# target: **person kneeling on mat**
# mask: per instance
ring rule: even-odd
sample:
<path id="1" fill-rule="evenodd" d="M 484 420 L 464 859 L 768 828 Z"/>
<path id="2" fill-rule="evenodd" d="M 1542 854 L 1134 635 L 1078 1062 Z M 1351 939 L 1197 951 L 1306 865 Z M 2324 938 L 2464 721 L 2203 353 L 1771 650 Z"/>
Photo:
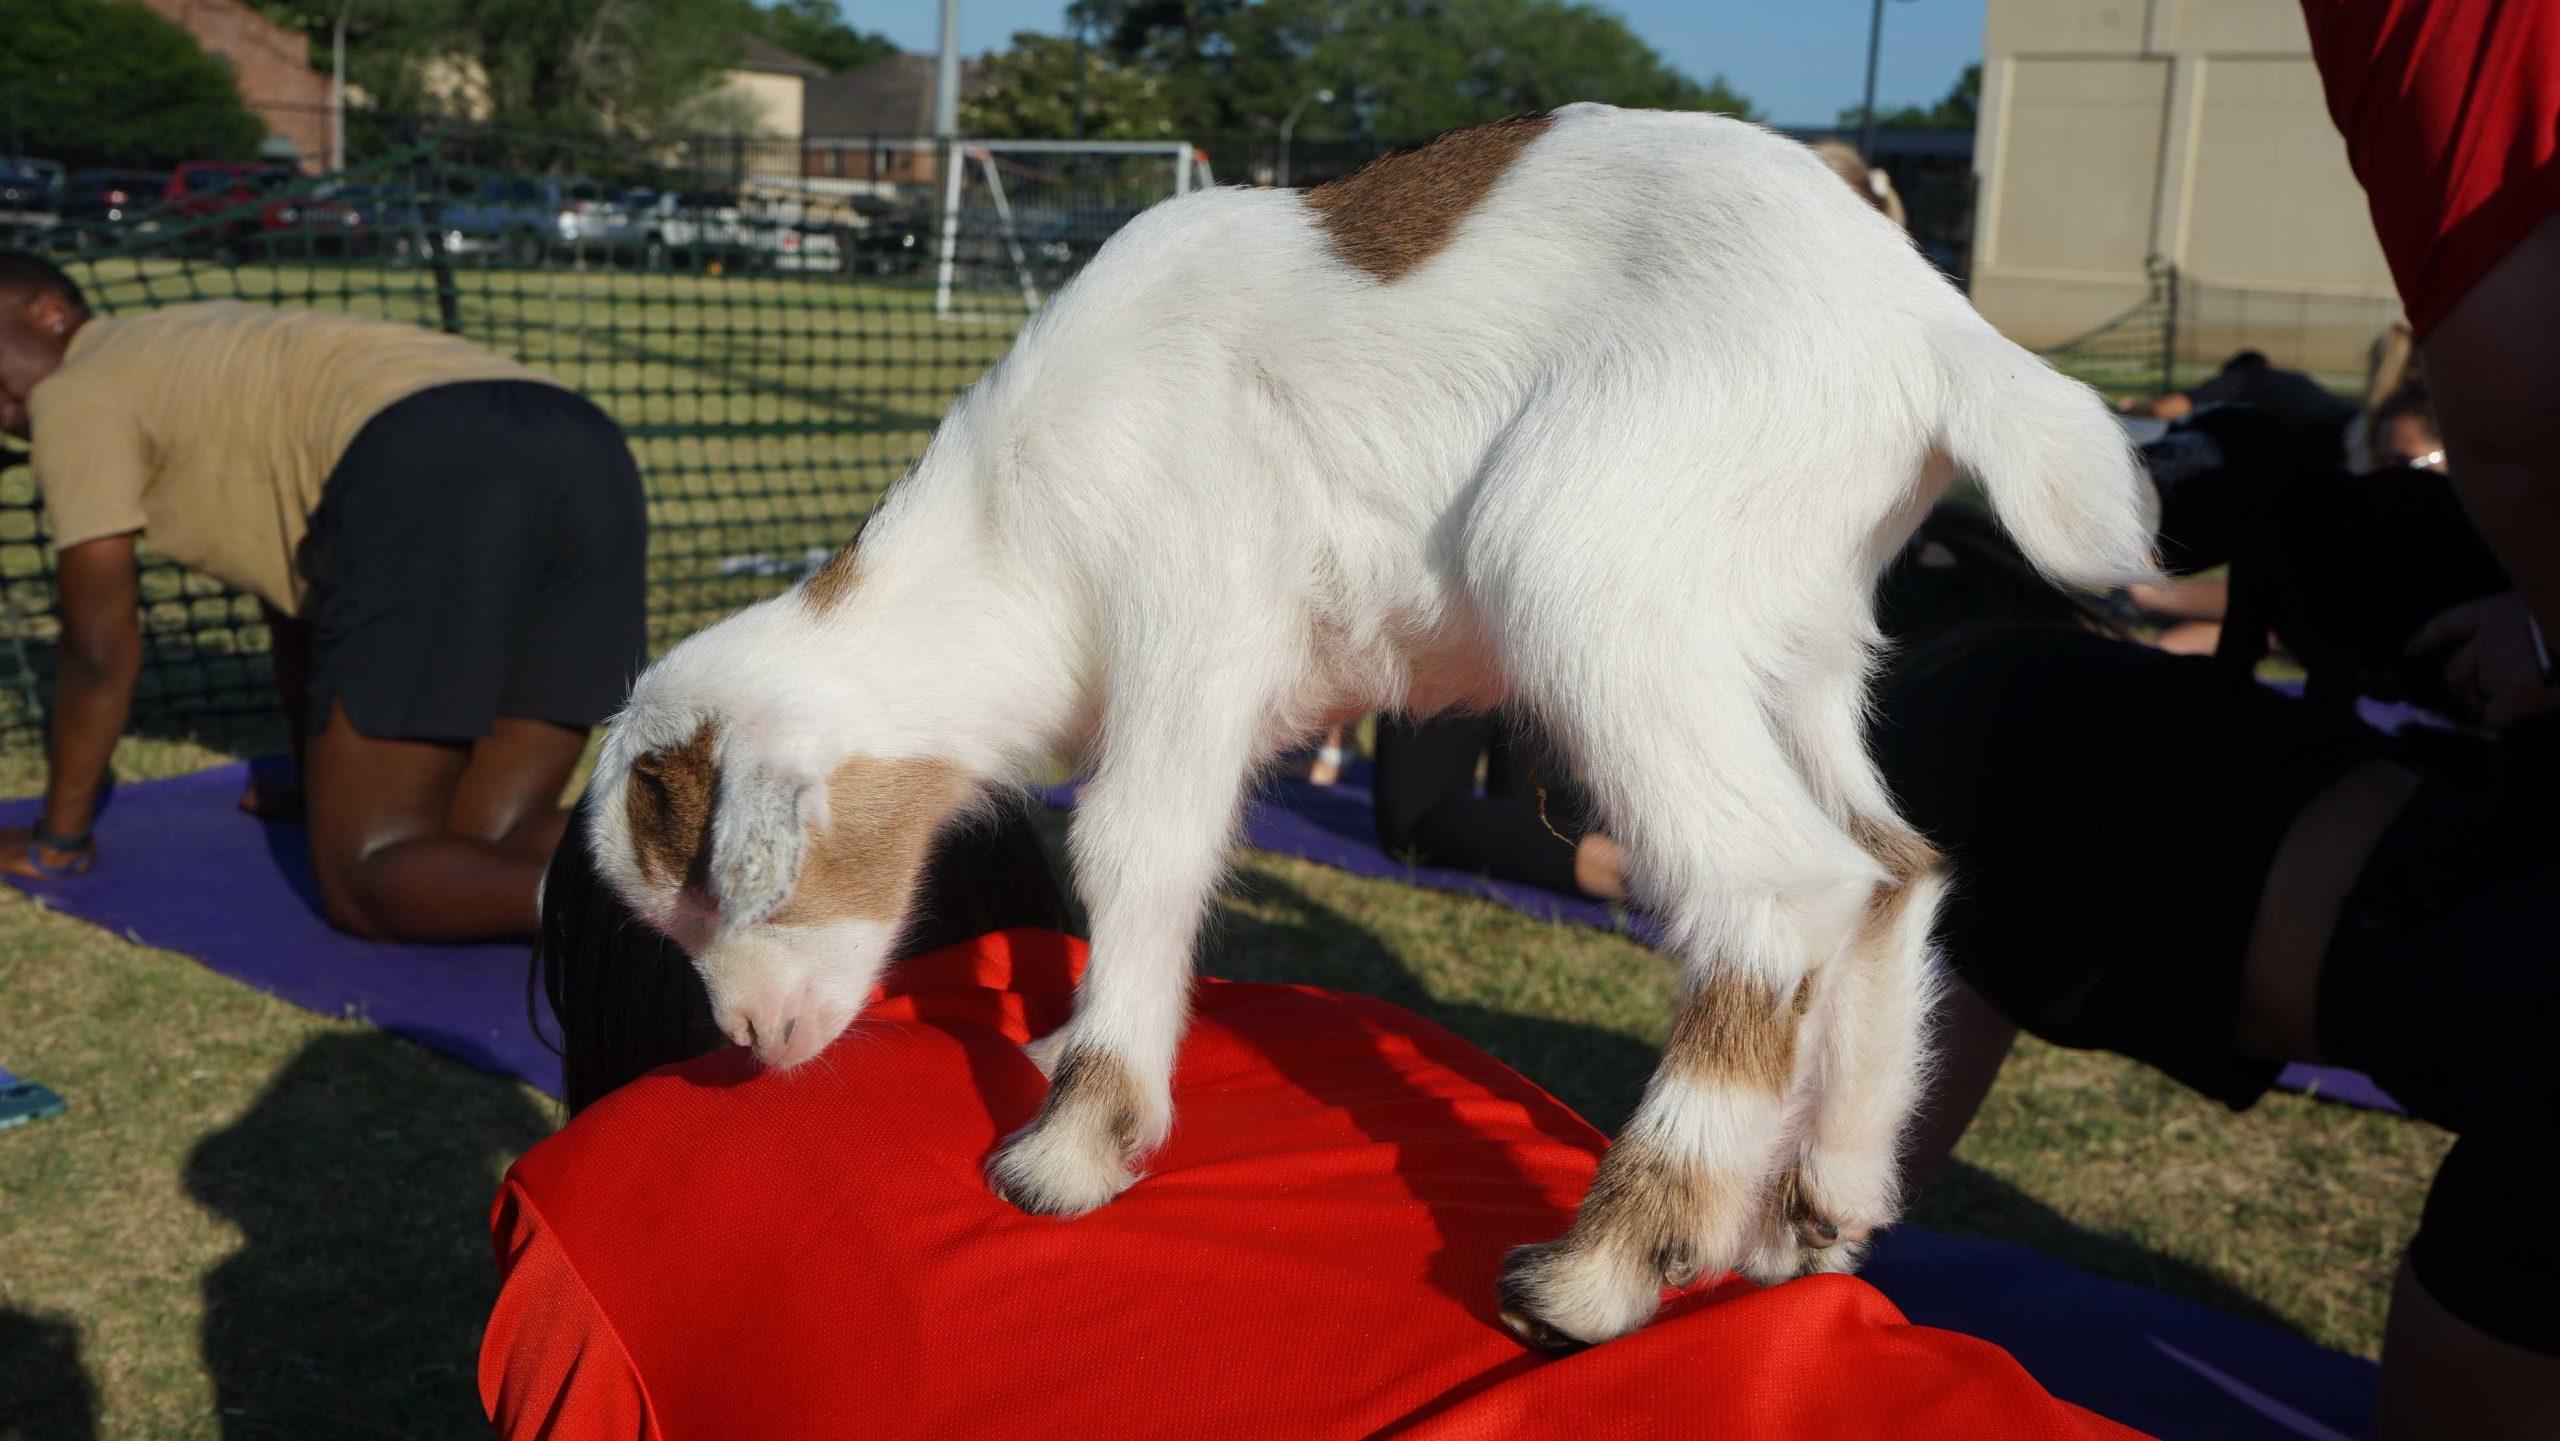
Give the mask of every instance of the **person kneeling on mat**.
<path id="1" fill-rule="evenodd" d="M 384 321 L 209 301 L 114 320 L 92 317 L 76 284 L 47 260 L 0 251 L 0 430 L 27 439 L 57 556 L 59 638 L 45 808 L 37 828 L 0 830 L 0 865 L 18 875 L 73 875 L 99 862 L 90 831 L 142 664 L 136 543 L 259 598 L 268 613 L 323 909 L 333 926 L 372 939 L 443 941 L 532 933 L 539 880 L 566 823 L 559 799 L 592 727 L 618 708 L 645 652 L 645 503 L 635 462 L 616 424 L 590 402 L 520 364 L 439 332 Z M 288 797 L 251 796 L 269 814 L 294 809 Z"/>

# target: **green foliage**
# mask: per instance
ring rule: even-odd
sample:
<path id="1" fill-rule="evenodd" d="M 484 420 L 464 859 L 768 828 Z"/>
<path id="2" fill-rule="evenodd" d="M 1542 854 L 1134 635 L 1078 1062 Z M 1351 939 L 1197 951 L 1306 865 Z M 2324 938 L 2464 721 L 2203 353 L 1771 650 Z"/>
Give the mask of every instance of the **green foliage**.
<path id="1" fill-rule="evenodd" d="M 959 119 L 964 134 L 992 137 L 1127 139 L 1164 139 L 1177 135 L 1172 106 L 1156 76 L 1060 37 L 1025 32 L 1014 36 L 1010 50 L 986 58 L 978 86 L 962 99 Z"/>
<path id="2" fill-rule="evenodd" d="M 196 158 L 243 159 L 255 156 L 266 127 L 244 107 L 231 73 L 179 26 L 131 0 L 0 0 L 0 120 L 16 119 L 26 153 L 72 164 L 165 165 Z"/>
<path id="3" fill-rule="evenodd" d="M 833 0 L 772 0 L 754 11 L 752 27 L 764 38 L 830 70 L 840 72 L 858 69 L 896 52 L 897 47 L 880 34 L 860 30 L 847 23 Z"/>
<path id="4" fill-rule="evenodd" d="M 1069 7 L 1070 24 L 1093 36 L 1098 48 L 1136 71 L 1157 76 L 1178 130 L 1196 134 L 1270 131 L 1311 95 L 1330 90 L 1333 102 L 1306 106 L 1296 131 L 1309 139 L 1351 137 L 1400 141 L 1423 137 L 1451 127 L 1587 99 L 1641 107 L 1714 110 L 1750 117 L 1751 105 L 1719 76 L 1703 86 L 1669 65 L 1610 11 L 1573 0 L 1082 0 Z"/>
<path id="5" fill-rule="evenodd" d="M 717 118 L 723 70 L 736 59 L 742 36 L 760 25 L 761 12 L 747 0 L 352 0 L 347 9 L 349 78 L 376 130 L 432 119 L 480 120 L 505 130 L 578 138 L 611 135 L 648 140 L 708 127 Z M 338 0 L 260 0 L 263 12 L 312 36 L 319 63 L 326 64 L 328 39 L 339 14 Z"/>
<path id="6" fill-rule="evenodd" d="M 1929 107 L 1910 105 L 1878 109 L 1875 121 L 1877 129 L 1937 129 L 1972 130 L 1976 126 L 1982 66 L 1976 63 L 1967 67 L 1945 97 Z M 1845 129 L 1857 128 L 1862 122 L 1860 107 L 1847 107 L 1840 112 L 1839 125 Z"/>

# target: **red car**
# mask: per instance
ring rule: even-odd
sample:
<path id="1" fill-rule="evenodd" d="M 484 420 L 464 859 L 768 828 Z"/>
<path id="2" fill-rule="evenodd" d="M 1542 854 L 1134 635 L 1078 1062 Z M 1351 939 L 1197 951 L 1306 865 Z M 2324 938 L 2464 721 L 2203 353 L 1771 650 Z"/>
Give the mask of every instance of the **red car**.
<path id="1" fill-rule="evenodd" d="M 238 242 L 261 229 L 260 206 L 300 178 L 292 168 L 276 164 L 217 161 L 191 161 L 180 164 L 170 175 L 160 216 L 165 225 L 190 239 L 218 243 Z"/>

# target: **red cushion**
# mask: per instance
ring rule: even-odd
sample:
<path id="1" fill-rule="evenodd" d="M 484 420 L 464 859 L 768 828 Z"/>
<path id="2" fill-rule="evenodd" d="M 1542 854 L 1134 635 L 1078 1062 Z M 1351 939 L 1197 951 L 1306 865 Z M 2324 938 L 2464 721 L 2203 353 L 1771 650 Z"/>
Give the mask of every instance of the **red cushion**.
<path id="1" fill-rule="evenodd" d="M 1508 1248 L 1561 1230 L 1605 1140 L 1541 1090 L 1449 1032 L 1383 1002 L 1304 988 L 1204 982 L 1177 1075 L 1178 1128 L 1146 1178 L 1110 1207 L 1068 1222 L 1020 1215 L 988 1194 L 979 1167 L 995 1141 L 1034 1114 L 1045 1085 L 1017 1045 L 1064 1018 L 1083 945 L 1046 932 L 1011 932 L 910 962 L 859 1028 L 806 1068 L 763 1075 L 736 1051 L 655 1073 L 607 1098 L 517 1162 L 492 1218 L 506 1282 L 481 1355 L 483 1400 L 504 1437 L 1467 1437 L 2116 1437 L 2132 1434 L 2051 1398 L 1994 1345 L 1909 1324 L 1870 1286 L 1834 1276 L 1764 1290 L 1736 1280 L 1678 1297 L 1649 1330 L 1562 1360 L 1523 1351 L 1492 1312 L 1497 1261 Z"/>

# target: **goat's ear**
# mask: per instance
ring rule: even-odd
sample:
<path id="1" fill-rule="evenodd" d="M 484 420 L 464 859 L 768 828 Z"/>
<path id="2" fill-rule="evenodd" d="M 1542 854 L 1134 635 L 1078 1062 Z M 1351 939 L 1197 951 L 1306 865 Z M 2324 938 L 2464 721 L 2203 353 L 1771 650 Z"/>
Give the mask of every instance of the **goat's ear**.
<path id="1" fill-rule="evenodd" d="M 753 764 L 733 764 L 724 768 L 710 836 L 708 878 L 725 926 L 746 928 L 765 920 L 790 898 L 806 846 L 805 810 L 815 789 L 809 781 L 784 771 Z"/>

